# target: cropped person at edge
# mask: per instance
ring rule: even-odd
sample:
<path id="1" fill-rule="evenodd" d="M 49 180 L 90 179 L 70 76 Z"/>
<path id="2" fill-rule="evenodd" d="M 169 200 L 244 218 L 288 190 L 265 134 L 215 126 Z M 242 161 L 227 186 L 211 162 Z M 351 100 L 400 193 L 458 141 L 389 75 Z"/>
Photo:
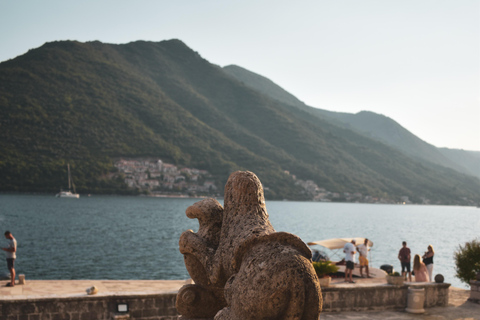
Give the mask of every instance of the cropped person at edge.
<path id="1" fill-rule="evenodd" d="M 11 282 L 6 285 L 7 287 L 11 287 L 15 286 L 15 272 L 14 265 L 16 257 L 16 253 L 17 245 L 16 239 L 13 236 L 10 231 L 6 231 L 4 235 L 7 240 L 8 244 L 9 245 L 5 248 L 0 248 L 4 251 L 6 251 L 6 254 L 7 266 L 10 272 L 11 278 Z"/>

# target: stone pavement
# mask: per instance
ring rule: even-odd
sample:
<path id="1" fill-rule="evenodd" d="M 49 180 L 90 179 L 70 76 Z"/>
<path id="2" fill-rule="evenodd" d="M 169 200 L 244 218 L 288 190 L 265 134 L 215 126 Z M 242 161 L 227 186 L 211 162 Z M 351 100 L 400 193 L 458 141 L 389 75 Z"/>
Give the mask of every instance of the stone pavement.
<path id="1" fill-rule="evenodd" d="M 0 301 L 13 300 L 70 297 L 86 296 L 86 289 L 95 285 L 99 290 L 97 296 L 154 294 L 175 292 L 186 283 L 191 283 L 191 280 L 30 280 L 26 279 L 26 285 L 17 285 L 13 288 L 5 287 L 6 282 L 0 282 Z M 330 313 L 323 312 L 319 318 L 323 320 L 343 319 L 348 320 L 408 320 L 412 319 L 423 320 L 480 320 L 480 304 L 467 301 L 470 291 L 451 287 L 449 291 L 449 307 L 428 308 L 424 314 L 409 314 L 403 310 L 373 311 Z M 378 281 L 366 280 L 358 280 L 356 284 L 347 284 L 339 280 L 334 281 L 334 286 L 367 286 Z"/>
<path id="2" fill-rule="evenodd" d="M 95 296 L 124 295 L 134 295 L 166 293 L 176 292 L 184 285 L 192 282 L 189 280 L 27 280 L 25 285 L 17 285 L 14 287 L 5 287 L 6 282 L 0 282 L 0 300 L 11 300 L 36 299 L 58 297 L 70 297 L 87 296 L 86 289 L 96 285 L 99 291 Z"/>
<path id="3" fill-rule="evenodd" d="M 321 320 L 331 320 L 335 319 L 350 320 L 410 320 L 414 319 L 419 320 L 480 320 L 480 304 L 467 301 L 470 294 L 469 290 L 450 287 L 449 292 L 449 305 L 446 307 L 438 307 L 425 309 L 425 314 L 412 314 L 408 313 L 403 310 L 373 311 L 352 312 L 330 313 L 322 313 L 320 317 Z"/>

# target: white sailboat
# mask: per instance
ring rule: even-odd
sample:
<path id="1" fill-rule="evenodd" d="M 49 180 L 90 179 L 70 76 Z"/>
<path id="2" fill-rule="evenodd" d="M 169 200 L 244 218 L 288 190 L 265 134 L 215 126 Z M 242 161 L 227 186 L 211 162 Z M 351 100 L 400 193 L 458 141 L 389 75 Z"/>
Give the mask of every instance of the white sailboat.
<path id="1" fill-rule="evenodd" d="M 71 178 L 70 168 L 69 164 L 67 164 L 68 172 L 68 191 L 60 191 L 57 195 L 56 193 L 56 197 L 65 198 L 79 198 L 80 195 L 76 193 L 75 188 L 75 186 Z M 73 186 L 73 193 L 70 191 Z"/>

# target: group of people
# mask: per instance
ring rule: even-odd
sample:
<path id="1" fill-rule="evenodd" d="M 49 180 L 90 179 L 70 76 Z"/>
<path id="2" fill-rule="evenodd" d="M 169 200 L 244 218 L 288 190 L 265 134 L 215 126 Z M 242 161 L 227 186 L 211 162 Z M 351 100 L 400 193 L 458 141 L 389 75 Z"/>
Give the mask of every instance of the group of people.
<path id="1" fill-rule="evenodd" d="M 368 251 L 370 251 L 368 239 L 364 239 L 364 243 L 356 246 L 356 240 L 352 238 L 351 242 L 345 244 L 343 251 L 345 254 L 346 267 L 345 272 L 345 282 L 355 283 L 352 279 L 352 275 L 355 265 L 355 253 L 359 252 L 360 274 L 363 279 L 363 269 L 365 266 L 366 277 L 371 278 L 369 274 L 369 270 Z M 414 255 L 413 270 L 416 282 L 427 282 L 432 281 L 434 249 L 430 244 L 422 257 L 418 254 Z M 12 280 L 6 285 L 12 287 L 15 285 L 15 270 L 14 266 L 16 257 L 17 242 L 10 231 L 6 231 L 4 235 L 7 240 L 7 247 L 1 249 L 7 253 L 7 265 Z M 411 252 L 407 245 L 406 241 L 402 241 L 402 247 L 397 255 L 401 263 L 402 275 L 407 280 L 407 274 L 410 282 L 412 281 L 411 258 Z"/>
<path id="2" fill-rule="evenodd" d="M 366 277 L 370 278 L 369 269 L 368 252 L 370 249 L 368 244 L 369 240 L 365 238 L 364 242 L 356 247 L 356 240 L 352 238 L 351 242 L 345 244 L 343 251 L 345 254 L 346 269 L 345 267 L 345 282 L 355 283 L 352 278 L 352 274 L 355 266 L 355 255 L 357 251 L 359 253 L 360 275 L 363 279 L 363 269 L 365 266 Z M 432 245 L 429 245 L 426 251 L 422 257 L 418 254 L 414 255 L 413 270 L 416 282 L 428 282 L 433 280 L 432 276 L 433 272 L 433 263 L 434 251 Z M 411 258 L 411 252 L 407 245 L 406 241 L 402 241 L 402 247 L 399 252 L 398 257 L 401 263 L 402 275 L 407 280 L 407 274 L 410 282 L 412 281 Z"/>
<path id="3" fill-rule="evenodd" d="M 421 258 L 419 254 L 414 255 L 413 271 L 415 278 L 415 282 L 429 282 L 433 280 L 433 263 L 434 251 L 432 245 L 427 246 L 427 250 Z M 402 247 L 399 252 L 398 257 L 401 263 L 402 271 L 402 276 L 407 280 L 407 274 L 410 282 L 412 281 L 411 260 L 411 252 L 407 245 L 406 241 L 402 241 Z"/>
<path id="4" fill-rule="evenodd" d="M 352 278 L 352 274 L 355 266 L 355 255 L 357 251 L 359 254 L 360 274 L 362 278 L 364 277 L 363 273 L 363 269 L 365 266 L 366 276 L 368 278 L 372 278 L 369 274 L 369 270 L 368 251 L 370 251 L 368 244 L 369 240 L 365 239 L 363 244 L 356 246 L 356 240 L 352 239 L 350 243 L 346 243 L 343 250 L 345 254 L 345 260 L 346 264 L 345 273 L 345 282 L 355 283 Z"/>

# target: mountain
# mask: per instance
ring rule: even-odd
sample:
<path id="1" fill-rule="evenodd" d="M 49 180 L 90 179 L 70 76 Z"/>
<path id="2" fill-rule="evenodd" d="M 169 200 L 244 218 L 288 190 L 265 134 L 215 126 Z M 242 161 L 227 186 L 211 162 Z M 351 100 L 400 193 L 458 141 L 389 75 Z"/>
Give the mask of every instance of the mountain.
<path id="1" fill-rule="evenodd" d="M 275 98 L 237 79 L 224 69 L 210 63 L 178 39 L 159 42 L 140 41 L 121 45 L 87 42 L 65 41 L 48 43 L 23 55 L 0 64 L 0 173 L 3 178 L 0 191 L 32 191 L 55 192 L 64 184 L 66 163 L 70 163 L 78 192 L 131 192 L 124 184 L 121 176 L 113 180 L 107 178 L 114 169 L 112 160 L 121 157 L 156 157 L 166 162 L 207 170 L 215 176 L 219 185 L 223 184 L 233 170 L 250 170 L 256 173 L 264 184 L 268 199 L 311 199 L 298 184 L 299 179 L 311 180 L 321 188 L 337 193 L 354 192 L 397 201 L 406 196 L 414 202 L 421 202 L 426 198 L 435 203 L 454 204 L 469 204 L 480 201 L 480 180 L 433 163 L 426 165 L 385 144 L 343 126 L 328 118 L 312 117 L 311 109 L 298 107 Z"/>
<path id="2" fill-rule="evenodd" d="M 452 162 L 457 164 L 457 165 L 461 166 L 459 171 L 475 176 L 480 178 L 480 151 L 471 151 L 455 149 L 442 148 L 437 149 L 447 158 Z"/>
<path id="3" fill-rule="evenodd" d="M 251 87 L 268 96 L 284 103 L 289 104 L 309 113 L 321 119 L 327 119 L 335 124 L 355 131 L 392 147 L 415 159 L 425 163 L 427 166 L 432 163 L 453 169 L 464 174 L 470 175 L 480 178 L 480 161 L 479 152 L 467 151 L 454 149 L 438 148 L 420 139 L 392 119 L 382 115 L 367 111 L 363 111 L 355 114 L 329 111 L 308 106 L 304 103 L 267 78 L 254 73 L 238 66 L 231 65 L 224 67 L 224 70 L 231 75 L 244 84 Z"/>

